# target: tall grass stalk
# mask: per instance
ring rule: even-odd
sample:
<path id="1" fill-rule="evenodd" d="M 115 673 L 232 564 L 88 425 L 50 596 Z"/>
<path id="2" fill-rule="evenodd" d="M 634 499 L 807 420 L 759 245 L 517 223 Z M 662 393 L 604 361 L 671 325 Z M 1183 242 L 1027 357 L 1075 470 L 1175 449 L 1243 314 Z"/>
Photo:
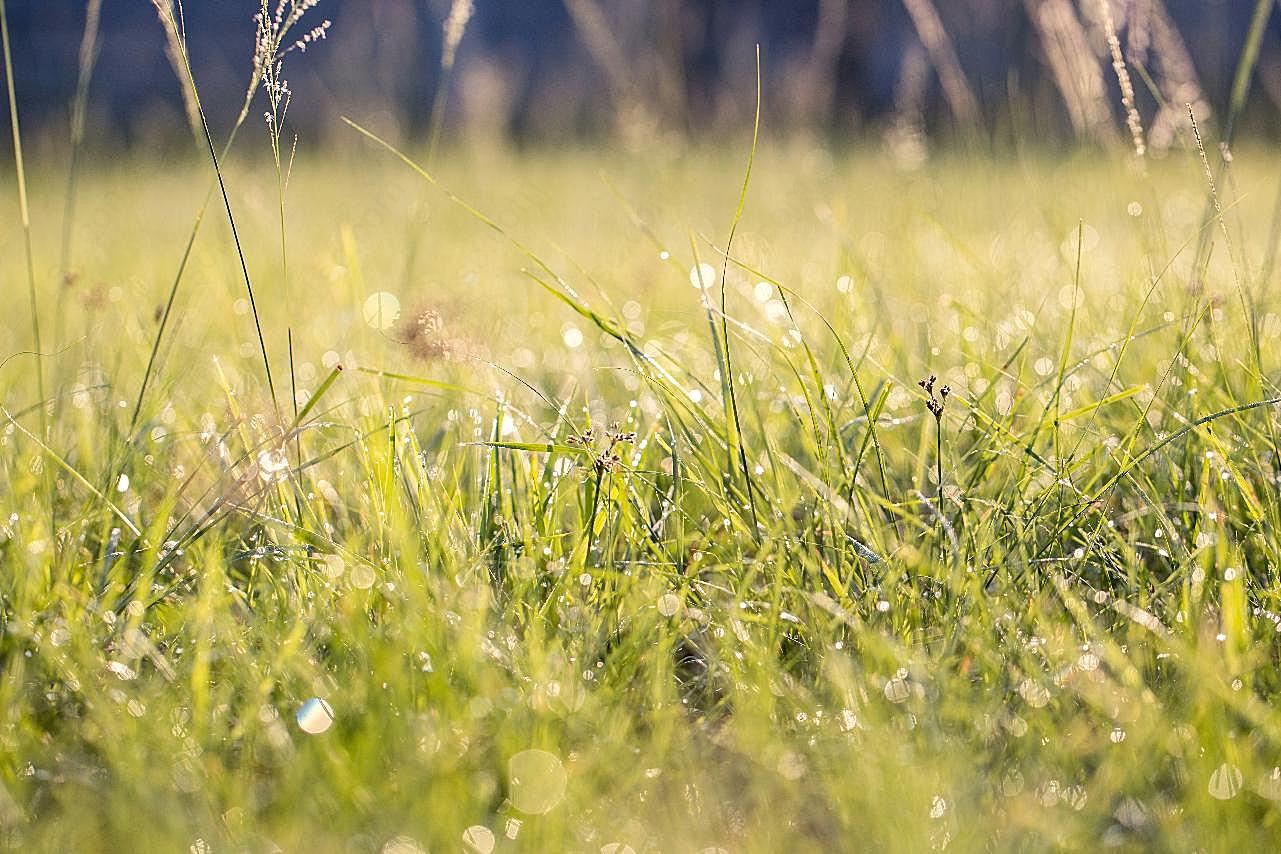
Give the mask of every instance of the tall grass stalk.
<path id="1" fill-rule="evenodd" d="M 152 0 L 165 38 L 165 55 L 180 87 L 185 117 L 190 131 L 198 147 L 202 141 L 201 119 L 192 86 L 184 69 L 184 38 L 181 3 L 175 8 L 175 0 Z"/>
<path id="2" fill-rule="evenodd" d="M 61 273 L 66 283 L 73 274 L 72 244 L 74 232 L 75 208 L 83 150 L 89 89 L 99 51 L 98 42 L 101 14 L 102 0 L 87 0 L 84 29 L 79 53 L 77 82 L 71 108 L 70 127 L 70 142 L 71 148 L 63 210 L 61 254 Z"/>
<path id="3" fill-rule="evenodd" d="M 452 0 L 447 17 L 442 28 L 442 52 L 438 79 L 429 118 L 429 139 L 426 164 L 431 167 L 442 134 L 447 100 L 458 49 L 474 11 L 474 0 Z"/>
<path id="4" fill-rule="evenodd" d="M 281 285 L 287 321 L 286 331 L 291 403 L 295 421 L 298 416 L 298 392 L 294 350 L 294 314 L 290 293 L 286 217 L 286 195 L 299 140 L 294 134 L 286 159 L 282 145 L 287 114 L 292 101 L 292 93 L 283 75 L 285 57 L 294 50 L 305 51 L 310 44 L 325 37 L 330 22 L 326 21 L 308 31 L 301 37 L 289 42 L 291 30 L 301 22 L 306 12 L 318 5 L 319 0 L 305 0 L 291 3 L 287 10 L 284 0 L 279 0 L 274 13 L 269 6 L 269 0 L 261 0 L 255 42 L 254 77 L 261 79 L 263 89 L 269 103 L 269 111 L 265 116 L 269 143 L 274 165 L 277 200 Z M 295 435 L 296 464 L 301 465 L 301 437 Z"/>
<path id="5" fill-rule="evenodd" d="M 21 224 L 23 234 L 27 279 L 33 356 L 36 367 L 35 374 L 43 438 L 48 439 L 48 419 L 46 407 L 44 354 L 41 337 L 41 328 L 26 181 L 26 176 L 15 88 L 8 22 L 5 0 L 0 0 L 0 35 L 2 44 L 13 146 Z"/>
<path id="6" fill-rule="evenodd" d="M 1269 0 L 1256 0 L 1244 43 L 1238 58 L 1229 98 L 1229 109 L 1223 133 L 1224 145 L 1231 145 L 1239 117 L 1245 105 L 1266 30 L 1267 23 L 1273 11 L 1274 3 Z"/>
<path id="7" fill-rule="evenodd" d="M 137 425 L 148 387 L 154 372 L 159 351 L 170 321 L 180 286 L 186 273 L 193 249 L 215 189 L 223 187 L 220 171 L 215 167 L 215 175 L 211 178 L 203 200 L 192 222 L 164 306 L 151 346 L 144 374 L 134 401 L 129 431 L 130 439 Z M 191 104 L 190 111 L 197 119 L 193 129 L 198 144 L 204 144 L 203 126 L 194 98 L 194 79 L 184 59 L 185 53 L 183 28 L 174 13 L 174 6 L 172 0 L 152 0 L 165 34 L 167 48 L 184 94 L 184 100 Z M 258 61 L 256 48 L 254 65 L 240 109 L 233 122 L 219 154 L 214 159 L 215 165 L 229 154 L 238 134 L 248 117 L 252 102 L 263 80 L 263 69 Z M 262 346 L 261 328 L 255 309 L 254 319 Z M 180 16 L 182 9 L 180 2 L 177 10 Z"/>
<path id="8" fill-rule="evenodd" d="M 1237 123 L 1247 100 L 1267 23 L 1273 11 L 1274 4 L 1269 0 L 1256 0 L 1249 27 L 1237 62 L 1230 94 L 1227 117 L 1223 129 L 1216 170 L 1211 167 L 1201 144 L 1200 133 L 1195 124 L 1192 105 L 1186 105 L 1196 143 L 1201 148 L 1210 190 L 1206 203 L 1204 218 L 1206 222 L 1216 217 L 1226 241 L 1228 235 L 1215 185 L 1215 173 L 1223 181 L 1230 173 L 1230 152 Z M 1204 265 L 1208 264 L 1212 241 L 1212 231 L 1202 231 L 1202 238 L 1197 250 L 1198 271 L 1203 271 Z"/>
<path id="9" fill-rule="evenodd" d="M 213 166 L 217 184 L 220 191 L 236 251 L 253 318 L 273 410 L 279 415 L 279 405 L 263 330 L 252 283 L 223 174 L 219 155 L 214 143 L 200 99 L 187 48 L 182 0 L 177 0 L 177 19 L 170 10 L 168 17 L 169 29 L 177 35 L 174 43 L 180 62 L 182 71 L 189 86 L 195 111 L 199 118 L 202 139 Z M 242 114 L 247 112 L 249 100 L 256 86 L 252 85 Z M 254 84 L 261 80 L 261 72 L 255 68 Z M 164 17 L 162 6 L 156 1 L 156 7 Z"/>
<path id="10" fill-rule="evenodd" d="M 1136 156 L 1142 159 L 1146 150 L 1142 124 L 1136 105 L 1134 89 L 1116 31 L 1109 0 L 1099 0 L 1099 6 L 1104 27 L 1105 36 L 1112 59 L 1113 68 L 1121 91 L 1123 107 L 1125 111 L 1127 126 Z"/>
<path id="11" fill-rule="evenodd" d="M 720 279 L 721 340 L 724 350 L 723 387 L 728 419 L 732 421 L 733 429 L 730 435 L 728 472 L 732 472 L 734 463 L 733 456 L 736 449 L 751 512 L 754 538 L 759 536 L 760 524 L 755 501 L 755 485 L 748 465 L 738 407 L 728 327 L 728 319 L 726 298 L 728 266 L 735 238 L 745 207 L 759 139 L 762 89 L 760 46 L 756 45 L 755 54 L 756 84 L 752 141 L 743 181 L 726 244 Z"/>

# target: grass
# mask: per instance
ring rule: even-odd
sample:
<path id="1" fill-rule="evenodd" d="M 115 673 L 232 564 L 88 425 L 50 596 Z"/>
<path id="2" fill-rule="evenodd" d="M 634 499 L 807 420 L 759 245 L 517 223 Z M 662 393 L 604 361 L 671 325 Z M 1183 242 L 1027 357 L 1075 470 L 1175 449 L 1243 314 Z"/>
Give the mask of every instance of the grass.
<path id="1" fill-rule="evenodd" d="M 170 313 L 165 302 L 212 177 L 208 162 L 84 161 L 77 183 L 76 276 L 62 284 L 58 264 L 65 185 L 53 160 L 28 166 L 38 307 L 63 337 L 44 343 L 42 406 L 36 359 L 16 354 L 0 370 L 0 710 L 0 842 L 37 850 L 432 850 L 723 851 L 1085 848 L 1263 848 L 1281 838 L 1281 713 L 1277 418 L 1281 308 L 1265 280 L 1276 179 L 1267 152 L 1240 151 L 1218 187 L 1224 222 L 1205 221 L 1207 185 L 1195 150 L 1148 163 L 1145 174 L 1100 155 L 940 158 L 920 173 L 897 173 L 875 155 L 835 152 L 801 141 L 762 144 L 738 223 L 746 151 L 656 149 L 638 157 L 604 149 L 440 152 L 436 186 L 355 132 L 349 151 L 300 152 L 291 171 L 286 232 L 276 162 L 241 151 L 219 161 L 240 240 L 211 211 L 195 241 Z M 29 349 L 24 289 L 0 288 L 5 351 Z M 0 282 L 25 281 L 24 234 L 9 218 L 0 230 Z M 294 366 L 298 405 L 272 406 L 263 358 Z M 951 389 L 936 420 L 917 381 L 932 374 Z M 696 263 L 725 271 L 701 298 Z M 1207 229 L 1216 245 L 1201 278 L 1196 246 Z M 243 287 L 252 273 L 261 340 Z M 169 324 L 148 369 L 160 316 Z"/>

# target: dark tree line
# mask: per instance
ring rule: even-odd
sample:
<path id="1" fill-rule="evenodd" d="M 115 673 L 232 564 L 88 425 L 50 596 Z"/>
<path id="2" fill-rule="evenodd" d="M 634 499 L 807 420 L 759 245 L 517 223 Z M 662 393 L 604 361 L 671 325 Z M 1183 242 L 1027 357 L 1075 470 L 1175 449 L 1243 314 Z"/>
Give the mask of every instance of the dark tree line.
<path id="1" fill-rule="evenodd" d="M 756 45 L 761 46 L 769 128 L 806 127 L 839 135 L 886 134 L 906 145 L 959 134 L 995 137 L 1032 130 L 1042 137 L 1117 142 L 1123 138 L 1120 98 L 1104 35 L 1100 0 L 476 0 L 450 82 L 445 121 L 451 131 L 538 138 L 617 132 L 641 140 L 663 133 L 713 134 L 749 121 Z M 451 0 L 323 0 L 313 14 L 334 21 L 328 41 L 291 62 L 290 79 L 298 103 L 289 118 L 313 140 L 333 131 L 338 113 L 373 116 L 405 133 L 426 133 L 440 71 L 442 31 Z M 1223 110 L 1254 6 L 1253 0 L 1110 0 L 1109 7 L 1126 56 L 1134 67 L 1138 104 L 1157 147 L 1174 136 L 1184 100 L 1194 102 L 1209 123 Z M 180 88 L 167 58 L 154 7 L 148 0 L 103 0 L 98 62 L 88 104 L 91 138 L 115 142 L 175 138 L 185 131 Z M 9 0 L 20 105 L 29 126 L 55 140 L 64 129 L 75 85 L 85 6 L 78 0 Z M 185 0 L 190 50 L 203 100 L 214 118 L 234 116 L 248 80 L 256 0 Z M 1264 133 L 1274 129 L 1281 100 L 1281 11 L 1274 11 L 1266 29 L 1245 126 Z"/>

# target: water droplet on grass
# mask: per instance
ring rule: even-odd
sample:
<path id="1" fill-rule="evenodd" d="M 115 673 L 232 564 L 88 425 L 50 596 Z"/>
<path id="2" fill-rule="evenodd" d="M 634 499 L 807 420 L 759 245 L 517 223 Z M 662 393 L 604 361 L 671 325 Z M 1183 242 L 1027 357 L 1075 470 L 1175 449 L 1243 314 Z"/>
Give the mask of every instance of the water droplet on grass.
<path id="1" fill-rule="evenodd" d="M 689 274 L 689 279 L 692 286 L 699 289 L 705 290 L 713 286 L 716 280 L 716 273 L 715 268 L 705 262 L 692 267 Z"/>
<path id="2" fill-rule="evenodd" d="M 558 805 L 564 797 L 567 785 L 567 773 L 560 759 L 552 753 L 537 749 L 529 749 L 516 754 L 508 762 L 508 773 L 510 790 L 509 797 L 514 807 L 521 812 L 529 814 L 540 814 L 547 813 Z"/>
<path id="3" fill-rule="evenodd" d="M 462 837 L 467 850 L 481 854 L 492 854 L 496 843 L 495 836 L 490 829 L 482 825 L 472 825 L 465 830 Z"/>
<path id="4" fill-rule="evenodd" d="M 1281 767 L 1274 767 L 1271 771 L 1264 775 L 1256 787 L 1256 791 L 1263 797 L 1273 800 L 1281 800 Z"/>
<path id="5" fill-rule="evenodd" d="M 137 674 L 135 670 L 122 662 L 112 661 L 107 664 L 107 669 L 117 676 L 121 681 L 130 681 L 136 678 Z"/>
<path id="6" fill-rule="evenodd" d="M 345 563 L 341 557 L 337 555 L 326 555 L 323 561 L 326 574 L 332 579 L 336 579 L 340 577 L 345 570 Z"/>
<path id="7" fill-rule="evenodd" d="M 1132 797 L 1125 797 L 1112 815 L 1124 826 L 1133 830 L 1141 828 L 1148 823 L 1147 810 L 1141 802 Z"/>
<path id="8" fill-rule="evenodd" d="M 362 312 L 366 323 L 376 330 L 385 330 L 394 325 L 400 315 L 400 302 L 395 295 L 385 291 L 372 294 L 364 302 Z"/>
<path id="9" fill-rule="evenodd" d="M 1074 227 L 1065 235 L 1060 245 L 1061 256 L 1074 263 L 1079 250 L 1082 254 L 1092 252 L 1099 244 L 1100 236 L 1097 230 L 1087 224 L 1082 227 Z"/>
<path id="10" fill-rule="evenodd" d="M 412 837 L 405 835 L 399 835 L 387 841 L 383 846 L 381 850 L 381 854 L 426 854 L 426 850 Z"/>
<path id="11" fill-rule="evenodd" d="M 313 697 L 305 702 L 297 713 L 296 720 L 299 727 L 306 733 L 315 735 L 322 734 L 330 728 L 334 721 L 334 714 L 331 706 L 324 699 Z"/>
<path id="12" fill-rule="evenodd" d="M 1211 774 L 1208 785 L 1208 792 L 1214 798 L 1220 800 L 1229 800 L 1236 796 L 1241 790 L 1243 785 L 1243 774 L 1237 766 L 1227 763 L 1223 763 Z"/>
<path id="13" fill-rule="evenodd" d="M 896 704 L 900 704 L 906 701 L 910 695 L 910 688 L 905 679 L 897 676 L 887 682 L 884 688 L 884 694 L 889 701 Z"/>
<path id="14" fill-rule="evenodd" d="M 376 577 L 373 568 L 364 563 L 354 565 L 350 573 L 350 579 L 352 586 L 358 589 L 365 590 L 373 586 Z"/>
<path id="15" fill-rule="evenodd" d="M 1041 708 L 1048 704 L 1050 697 L 1049 691 L 1037 681 L 1030 679 L 1026 679 L 1019 685 L 1019 693 L 1027 704 L 1034 708 Z"/>
<path id="16" fill-rule="evenodd" d="M 659 598 L 657 605 L 659 612 L 665 617 L 673 617 L 680 609 L 681 603 L 680 597 L 673 593 L 667 593 Z"/>
<path id="17" fill-rule="evenodd" d="M 260 474 L 263 480 L 270 482 L 281 478 L 289 466 L 288 458 L 282 449 L 268 449 L 260 452 L 257 458 Z"/>

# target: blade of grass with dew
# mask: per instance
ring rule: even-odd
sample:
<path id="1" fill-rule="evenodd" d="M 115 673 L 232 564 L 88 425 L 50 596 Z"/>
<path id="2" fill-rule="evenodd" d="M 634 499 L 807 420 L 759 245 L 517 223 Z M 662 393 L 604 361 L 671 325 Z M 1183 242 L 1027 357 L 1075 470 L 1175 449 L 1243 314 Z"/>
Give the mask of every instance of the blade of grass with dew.
<path id="1" fill-rule="evenodd" d="M 726 244 L 725 259 L 722 265 L 720 290 L 722 322 L 721 338 L 725 349 L 722 369 L 728 394 L 728 405 L 733 423 L 733 433 L 729 440 L 731 451 L 736 447 L 753 520 L 754 536 L 759 537 L 760 524 L 755 503 L 755 489 L 743 445 L 741 423 L 739 418 L 734 376 L 726 320 L 726 281 L 729 257 L 732 251 L 733 242 L 744 210 L 759 138 L 762 90 L 760 48 L 758 43 L 755 52 L 756 87 L 752 142 L 742 187 Z"/>

